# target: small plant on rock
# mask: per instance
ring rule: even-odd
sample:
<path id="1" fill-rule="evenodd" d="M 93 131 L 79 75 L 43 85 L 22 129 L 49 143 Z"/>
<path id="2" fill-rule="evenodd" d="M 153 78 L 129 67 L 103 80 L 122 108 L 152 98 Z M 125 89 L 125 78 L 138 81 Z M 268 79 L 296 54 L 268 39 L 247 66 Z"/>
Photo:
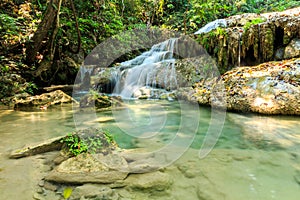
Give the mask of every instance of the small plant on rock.
<path id="1" fill-rule="evenodd" d="M 63 143 L 65 143 L 68 148 L 70 153 L 75 156 L 76 156 L 84 152 L 86 152 L 88 151 L 88 147 L 87 144 L 76 135 L 69 133 L 65 138 L 60 141 Z"/>
<path id="2" fill-rule="evenodd" d="M 106 130 L 103 132 L 106 139 L 109 144 L 113 143 L 114 141 L 114 139 L 112 135 L 109 131 L 110 130 Z"/>
<path id="3" fill-rule="evenodd" d="M 87 137 L 88 148 L 88 152 L 92 153 L 96 153 L 97 151 L 103 147 L 103 145 L 101 139 L 102 138 L 95 138 L 89 137 L 88 139 Z"/>
<path id="4" fill-rule="evenodd" d="M 82 130 L 74 133 L 70 133 L 59 142 L 64 143 L 64 146 L 67 150 L 72 155 L 76 156 L 82 153 L 89 153 L 93 154 L 100 153 L 106 153 L 110 151 L 116 147 L 117 145 L 111 133 L 107 130 L 101 130 L 90 128 L 88 129 Z"/>

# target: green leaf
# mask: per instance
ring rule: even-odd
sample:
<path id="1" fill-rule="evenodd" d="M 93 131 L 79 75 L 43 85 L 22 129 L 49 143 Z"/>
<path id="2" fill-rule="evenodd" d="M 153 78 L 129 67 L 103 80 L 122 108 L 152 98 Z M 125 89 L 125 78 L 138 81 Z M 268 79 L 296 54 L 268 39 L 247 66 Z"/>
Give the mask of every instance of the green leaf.
<path id="1" fill-rule="evenodd" d="M 63 194 L 64 199 L 67 199 L 71 196 L 72 192 L 72 188 L 70 187 L 68 187 L 64 189 Z"/>

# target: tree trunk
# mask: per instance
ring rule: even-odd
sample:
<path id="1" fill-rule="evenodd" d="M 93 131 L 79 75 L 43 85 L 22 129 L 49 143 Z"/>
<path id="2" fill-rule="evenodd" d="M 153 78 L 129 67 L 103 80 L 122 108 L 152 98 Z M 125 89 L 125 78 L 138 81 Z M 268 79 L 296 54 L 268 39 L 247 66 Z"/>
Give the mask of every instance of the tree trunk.
<path id="1" fill-rule="evenodd" d="M 47 9 L 45 13 L 42 21 L 39 25 L 37 30 L 31 40 L 27 45 L 26 52 L 26 60 L 28 64 L 32 64 L 35 60 L 35 58 L 42 46 L 42 42 L 46 37 L 48 34 L 49 30 L 53 27 L 55 18 L 56 18 L 58 11 L 59 4 L 60 0 L 51 0 L 48 4 Z"/>

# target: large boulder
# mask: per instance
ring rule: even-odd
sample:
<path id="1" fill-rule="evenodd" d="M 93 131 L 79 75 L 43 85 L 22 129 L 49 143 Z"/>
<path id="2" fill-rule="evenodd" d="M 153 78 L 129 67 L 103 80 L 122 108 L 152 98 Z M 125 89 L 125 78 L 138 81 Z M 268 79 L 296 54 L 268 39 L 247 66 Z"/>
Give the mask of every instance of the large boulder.
<path id="1" fill-rule="evenodd" d="M 128 165 L 125 159 L 121 157 L 116 154 L 110 154 L 106 155 L 100 154 L 90 154 L 84 153 L 74 157 L 70 158 L 62 163 L 52 171 L 45 177 L 46 180 L 51 181 L 62 183 L 71 183 L 75 184 L 90 183 L 112 183 L 118 181 L 123 180 L 127 177 L 128 173 Z"/>
<path id="2" fill-rule="evenodd" d="M 287 59 L 293 58 L 296 57 L 300 57 L 300 39 L 298 38 L 294 39 L 288 44 L 288 45 L 285 49 L 284 54 L 284 58 Z"/>
<path id="3" fill-rule="evenodd" d="M 106 93 L 113 93 L 114 87 L 116 83 L 116 76 L 118 69 L 117 67 L 110 67 L 104 68 L 98 67 L 96 71 L 97 71 L 96 75 L 92 76 L 91 77 L 91 84 L 95 89 L 96 87 L 98 91 Z"/>
<path id="4" fill-rule="evenodd" d="M 108 108 L 112 106 L 118 106 L 122 105 L 122 101 L 121 97 L 117 96 L 108 96 L 103 94 L 99 94 L 95 92 L 94 94 L 87 94 L 80 99 L 80 108 L 98 108 L 96 109 Z"/>
<path id="5" fill-rule="evenodd" d="M 26 97 L 19 96 L 15 97 L 12 101 L 14 105 L 14 109 L 17 110 L 23 110 L 42 109 L 46 109 L 51 106 L 56 105 L 60 105 L 62 104 L 76 102 L 74 99 L 60 90 L 57 90 L 52 92 L 34 96 L 24 96 Z"/>

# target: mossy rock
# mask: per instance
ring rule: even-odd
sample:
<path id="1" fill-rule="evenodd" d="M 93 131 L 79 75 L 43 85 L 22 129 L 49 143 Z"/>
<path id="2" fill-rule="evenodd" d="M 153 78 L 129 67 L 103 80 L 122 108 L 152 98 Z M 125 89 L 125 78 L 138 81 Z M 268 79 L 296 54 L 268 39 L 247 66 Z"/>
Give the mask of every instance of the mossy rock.
<path id="1" fill-rule="evenodd" d="M 122 104 L 122 100 L 121 97 L 114 97 L 105 95 L 97 94 L 88 94 L 81 98 L 80 102 L 80 106 L 81 108 L 85 108 L 94 107 L 98 109 L 107 108 L 111 107 L 113 105 L 120 105 Z"/>
<path id="2" fill-rule="evenodd" d="M 117 144 L 113 138 L 111 134 L 106 131 L 94 128 L 87 128 L 89 129 L 85 129 L 77 131 L 68 135 L 63 139 L 61 141 L 63 144 L 62 150 L 65 152 L 68 152 L 74 155 L 76 155 L 87 152 L 88 153 L 93 153 L 91 154 L 100 153 L 107 154 L 111 152 L 116 149 L 118 145 Z"/>

